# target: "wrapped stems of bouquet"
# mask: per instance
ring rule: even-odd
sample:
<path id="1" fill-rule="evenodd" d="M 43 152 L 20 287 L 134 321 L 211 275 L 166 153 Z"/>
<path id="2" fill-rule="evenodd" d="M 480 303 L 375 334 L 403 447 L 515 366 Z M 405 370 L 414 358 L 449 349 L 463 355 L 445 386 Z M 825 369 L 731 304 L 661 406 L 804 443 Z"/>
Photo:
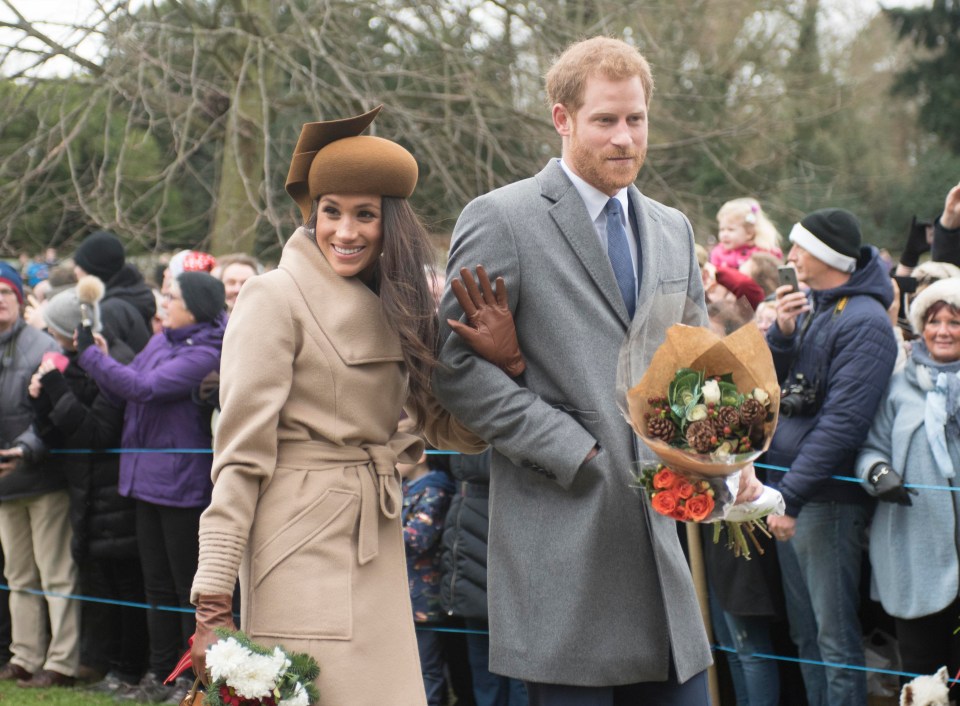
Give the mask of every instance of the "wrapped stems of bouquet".
<path id="1" fill-rule="evenodd" d="M 767 536 L 771 536 L 761 519 L 769 514 L 783 514 L 784 502 L 779 492 L 766 486 L 759 498 L 734 506 L 739 480 L 739 471 L 727 476 L 696 477 L 676 472 L 662 464 L 645 465 L 637 477 L 638 485 L 645 491 L 654 511 L 679 521 L 714 524 L 714 542 L 718 543 L 722 526 L 727 528 L 727 545 L 736 556 L 750 559 L 751 545 L 761 554 L 765 552 L 754 534 L 758 531 Z"/>

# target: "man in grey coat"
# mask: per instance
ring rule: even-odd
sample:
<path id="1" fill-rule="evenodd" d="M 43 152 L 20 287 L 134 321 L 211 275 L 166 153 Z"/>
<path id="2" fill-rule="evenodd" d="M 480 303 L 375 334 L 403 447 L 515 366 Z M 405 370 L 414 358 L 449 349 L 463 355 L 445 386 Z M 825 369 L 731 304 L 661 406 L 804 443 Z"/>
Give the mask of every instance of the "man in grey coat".
<path id="1" fill-rule="evenodd" d="M 23 291 L 21 278 L 8 264 L 0 262 L 0 541 L 4 556 L 3 576 L 10 589 L 9 602 L 12 621 L 11 660 L 0 668 L 0 681 L 16 679 L 19 686 L 43 688 L 72 685 L 79 665 L 79 602 L 64 597 L 77 592 L 78 572 L 70 551 L 72 533 L 66 480 L 61 471 L 41 463 L 46 447 L 33 426 L 34 411 L 28 397 L 28 386 L 46 354 L 61 350 L 48 334 L 26 324 L 22 318 Z M 37 595 L 41 590 L 50 595 Z M 50 634 L 43 628 L 48 623 Z"/>
<path id="2" fill-rule="evenodd" d="M 457 335 L 446 338 L 433 383 L 440 402 L 492 444 L 488 578 L 491 671 L 527 681 L 531 705 L 708 704 L 705 670 L 711 662 L 709 646 L 674 521 L 652 512 L 631 485 L 638 461 L 654 459 L 650 451 L 640 444 L 618 410 L 616 384 L 619 352 L 628 330 L 645 345 L 628 359 L 634 372 L 641 372 L 673 323 L 704 325 L 706 318 L 691 226 L 682 213 L 644 197 L 633 184 L 646 154 L 647 113 L 653 81 L 646 61 L 632 46 L 602 36 L 573 44 L 546 75 L 554 126 L 562 139 L 562 160 L 552 160 L 538 175 L 481 196 L 466 206 L 457 223 L 450 252 L 447 278 L 481 263 L 493 277 L 504 277 L 527 370 L 515 380 L 475 355 Z M 443 318 L 456 319 L 463 314 L 450 290 L 442 302 Z"/>

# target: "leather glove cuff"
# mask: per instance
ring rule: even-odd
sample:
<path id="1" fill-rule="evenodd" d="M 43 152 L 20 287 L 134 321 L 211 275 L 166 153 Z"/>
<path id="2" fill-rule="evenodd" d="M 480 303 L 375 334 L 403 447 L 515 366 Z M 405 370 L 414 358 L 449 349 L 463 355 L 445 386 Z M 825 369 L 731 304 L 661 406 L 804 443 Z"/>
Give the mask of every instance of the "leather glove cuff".
<path id="1" fill-rule="evenodd" d="M 232 610 L 232 595 L 226 594 L 201 594 L 197 597 L 196 612 L 196 626 L 211 629 L 218 627 L 225 627 L 234 628 L 234 620 Z"/>

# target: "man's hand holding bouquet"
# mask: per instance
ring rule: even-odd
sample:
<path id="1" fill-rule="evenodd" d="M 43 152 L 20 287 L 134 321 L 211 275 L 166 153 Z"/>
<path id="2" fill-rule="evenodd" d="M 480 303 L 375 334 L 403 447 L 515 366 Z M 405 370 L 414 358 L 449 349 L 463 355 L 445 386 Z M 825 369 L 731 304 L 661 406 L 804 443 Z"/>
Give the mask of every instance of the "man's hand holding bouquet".
<path id="1" fill-rule="evenodd" d="M 762 552 L 752 532 L 768 532 L 759 519 L 771 514 L 782 514 L 785 506 L 779 492 L 755 482 L 752 463 L 768 446 L 777 422 L 780 391 L 773 362 L 764 338 L 755 324 L 749 323 L 723 339 L 705 328 L 675 325 L 668 329 L 665 342 L 657 349 L 639 382 L 625 388 L 626 417 L 635 431 L 660 461 L 643 465 L 637 477 L 655 511 L 681 521 L 716 523 L 715 540 L 719 537 L 722 522 L 726 524 L 733 553 L 750 558 L 750 541 Z"/>

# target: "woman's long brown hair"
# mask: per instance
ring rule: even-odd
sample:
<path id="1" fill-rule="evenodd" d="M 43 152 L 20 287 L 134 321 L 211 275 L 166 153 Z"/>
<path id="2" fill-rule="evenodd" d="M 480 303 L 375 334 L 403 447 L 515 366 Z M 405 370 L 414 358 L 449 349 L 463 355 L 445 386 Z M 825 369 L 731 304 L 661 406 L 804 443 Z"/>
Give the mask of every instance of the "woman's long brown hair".
<path id="1" fill-rule="evenodd" d="M 435 263 L 434 252 L 426 231 L 413 209 L 405 199 L 383 196 L 382 201 L 382 254 L 378 261 L 374 277 L 374 290 L 379 294 L 387 322 L 399 335 L 403 359 L 409 376 L 410 399 L 418 430 L 422 429 L 429 404 L 431 376 L 437 361 L 439 331 L 436 312 L 436 302 L 427 279 L 427 267 Z M 315 231 L 317 214 L 315 201 L 313 214 L 306 226 Z"/>

